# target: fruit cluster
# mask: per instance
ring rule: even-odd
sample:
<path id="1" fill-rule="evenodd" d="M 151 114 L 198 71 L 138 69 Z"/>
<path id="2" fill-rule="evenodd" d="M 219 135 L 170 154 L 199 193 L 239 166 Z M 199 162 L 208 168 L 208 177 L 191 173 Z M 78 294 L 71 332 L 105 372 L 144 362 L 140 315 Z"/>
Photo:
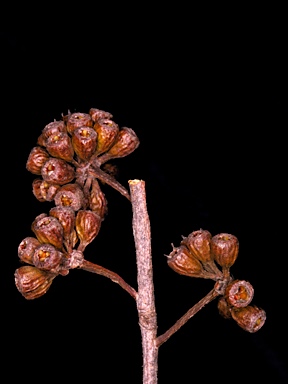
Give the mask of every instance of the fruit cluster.
<path id="1" fill-rule="evenodd" d="M 41 202 L 54 201 L 55 205 L 50 209 L 49 214 L 42 213 L 35 218 L 31 227 L 35 237 L 29 236 L 22 240 L 18 248 L 18 255 L 21 262 L 28 264 L 19 268 L 15 271 L 15 284 L 20 293 L 27 299 L 34 299 L 45 294 L 51 285 L 54 278 L 59 275 L 67 275 L 70 270 L 80 266 L 84 259 L 84 250 L 95 238 L 107 213 L 107 200 L 100 187 L 98 180 L 111 186 L 129 199 L 129 192 L 110 174 L 108 166 L 105 170 L 100 167 L 112 159 L 121 158 L 130 154 L 139 146 L 139 140 L 133 129 L 125 127 L 121 128 L 112 120 L 113 116 L 108 112 L 95 108 L 91 108 L 88 113 L 75 112 L 62 115 L 61 120 L 52 122 L 46 125 L 38 138 L 36 146 L 32 148 L 26 163 L 27 170 L 38 177 L 32 182 L 32 191 L 35 197 Z"/>
<path id="2" fill-rule="evenodd" d="M 244 280 L 234 279 L 230 273 L 230 269 L 237 259 L 239 251 L 239 242 L 236 236 L 226 233 L 222 233 L 212 236 L 209 231 L 200 229 L 189 234 L 187 237 L 183 237 L 179 247 L 173 247 L 172 251 L 167 257 L 167 262 L 170 268 L 181 275 L 216 280 L 216 286 L 221 297 L 218 301 L 218 309 L 220 314 L 225 318 L 233 318 L 238 324 L 242 328 L 252 333 L 256 332 L 263 326 L 266 319 L 266 314 L 264 310 L 250 304 L 254 296 L 254 290 L 252 285 L 248 282 Z"/>

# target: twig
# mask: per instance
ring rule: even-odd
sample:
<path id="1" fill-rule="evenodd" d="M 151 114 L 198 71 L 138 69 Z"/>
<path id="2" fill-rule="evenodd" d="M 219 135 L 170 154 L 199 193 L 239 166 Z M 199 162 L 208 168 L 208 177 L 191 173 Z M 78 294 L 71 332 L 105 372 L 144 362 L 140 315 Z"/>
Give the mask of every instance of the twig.
<path id="1" fill-rule="evenodd" d="M 99 265 L 93 263 L 86 260 L 85 259 L 79 268 L 84 270 L 104 276 L 110 279 L 114 282 L 118 284 L 125 290 L 136 300 L 137 298 L 137 293 L 134 288 L 132 288 L 129 284 L 125 282 L 123 278 L 122 278 L 117 274 Z"/>
<path id="2" fill-rule="evenodd" d="M 157 384 L 158 360 L 158 347 L 156 346 L 157 320 L 155 306 L 152 260 L 151 251 L 151 239 L 150 222 L 147 210 L 146 201 L 145 182 L 140 180 L 129 180 L 130 191 L 133 215 L 133 230 L 136 252 L 138 291 L 138 295 L 136 300 L 142 339 L 143 369 L 143 384 Z"/>
<path id="3" fill-rule="evenodd" d="M 165 342 L 177 331 L 192 317 L 206 305 L 216 298 L 216 297 L 220 295 L 219 291 L 217 291 L 214 287 L 209 293 L 191 308 L 178 320 L 177 320 L 175 324 L 163 334 L 157 337 L 156 344 L 158 348 Z"/>

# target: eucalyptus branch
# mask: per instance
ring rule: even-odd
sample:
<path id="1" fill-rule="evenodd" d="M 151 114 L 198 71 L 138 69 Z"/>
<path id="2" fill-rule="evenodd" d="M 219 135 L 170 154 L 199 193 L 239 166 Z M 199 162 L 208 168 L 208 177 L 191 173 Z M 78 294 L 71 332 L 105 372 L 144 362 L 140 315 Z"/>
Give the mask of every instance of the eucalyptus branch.
<path id="1" fill-rule="evenodd" d="M 98 274 L 106 277 L 113 281 L 113 282 L 118 284 L 126 291 L 136 300 L 137 298 L 137 293 L 134 288 L 132 288 L 129 284 L 124 281 L 124 279 L 114 272 L 101 266 L 86 260 L 85 259 L 79 268 L 83 270 Z"/>
<path id="2" fill-rule="evenodd" d="M 151 248 L 151 237 L 150 222 L 146 205 L 146 201 L 145 182 L 140 180 L 130 180 L 129 183 L 133 214 L 133 232 L 136 250 L 137 272 L 138 290 L 137 307 L 142 338 L 143 368 L 143 384 L 157 384 L 158 359 L 158 349 L 155 342 L 157 330 L 157 321 L 155 305 Z"/>

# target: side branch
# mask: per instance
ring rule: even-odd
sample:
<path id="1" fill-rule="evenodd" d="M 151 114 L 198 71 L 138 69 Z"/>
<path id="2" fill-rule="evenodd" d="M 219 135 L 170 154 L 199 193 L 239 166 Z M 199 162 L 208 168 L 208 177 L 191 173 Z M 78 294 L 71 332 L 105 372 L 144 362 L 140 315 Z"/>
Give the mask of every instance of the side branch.
<path id="1" fill-rule="evenodd" d="M 85 259 L 79 268 L 80 269 L 94 273 L 104 276 L 108 278 L 114 282 L 118 284 L 125 290 L 136 300 L 137 298 L 137 293 L 134 288 L 132 288 L 129 284 L 125 282 L 123 278 L 122 278 L 117 274 L 99 265 L 93 263 L 86 260 Z"/>
<path id="2" fill-rule="evenodd" d="M 156 344 L 158 348 L 165 342 L 176 332 L 191 318 L 206 305 L 216 298 L 216 297 L 220 295 L 220 292 L 214 287 L 209 293 L 191 308 L 178 320 L 177 320 L 175 324 L 163 334 L 157 337 Z"/>

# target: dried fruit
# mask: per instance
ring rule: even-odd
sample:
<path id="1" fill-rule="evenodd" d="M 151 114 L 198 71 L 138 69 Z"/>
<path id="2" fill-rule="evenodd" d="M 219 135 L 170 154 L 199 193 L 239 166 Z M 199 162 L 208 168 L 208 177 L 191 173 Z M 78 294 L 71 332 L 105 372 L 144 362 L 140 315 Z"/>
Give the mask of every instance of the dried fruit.
<path id="1" fill-rule="evenodd" d="M 62 252 L 61 252 L 52 245 L 50 244 L 40 244 L 35 250 L 33 256 L 33 262 L 34 266 L 42 270 L 49 271 L 52 273 L 58 274 L 61 269 L 61 265 L 63 254 Z"/>
<path id="2" fill-rule="evenodd" d="M 168 255 L 167 262 L 169 267 L 179 274 L 188 276 L 193 277 L 202 277 L 204 271 L 202 265 L 199 260 L 194 257 L 184 245 L 180 245 L 180 247 L 173 247 L 172 252 Z"/>
<path id="3" fill-rule="evenodd" d="M 221 267 L 225 269 L 229 269 L 233 265 L 236 260 L 238 256 L 239 248 L 239 243 L 237 237 L 231 234 L 225 233 L 221 233 L 212 237 L 211 242 L 211 250 L 213 254 L 215 260 Z"/>
<path id="4" fill-rule="evenodd" d="M 30 172 L 37 175 L 41 175 L 41 170 L 46 161 L 49 159 L 49 155 L 47 151 L 39 146 L 35 146 L 31 151 L 28 157 L 26 164 L 26 169 Z"/>
<path id="5" fill-rule="evenodd" d="M 96 152 L 97 156 L 107 151 L 113 144 L 117 136 L 119 131 L 119 127 L 114 121 L 107 119 L 99 119 L 94 125 L 94 127 L 93 127 L 97 134 L 97 143 Z"/>
<path id="6" fill-rule="evenodd" d="M 225 298 L 228 303 L 233 306 L 238 307 L 244 307 L 248 305 L 252 301 L 254 294 L 254 289 L 252 285 L 248 282 L 244 280 L 240 280 L 236 279 L 238 280 L 232 280 L 227 286 L 225 292 Z"/>
<path id="7" fill-rule="evenodd" d="M 232 317 L 237 323 L 241 328 L 251 333 L 253 333 L 259 330 L 264 324 L 266 320 L 266 313 L 263 309 L 256 307 L 258 306 L 253 306 L 247 305 L 249 306 L 239 308 L 235 307 L 231 307 L 231 313 Z"/>
<path id="8" fill-rule="evenodd" d="M 96 108 L 90 108 L 89 113 L 92 118 L 93 122 L 96 122 L 101 119 L 112 119 L 113 117 L 114 116 L 110 113 Z"/>
<path id="9" fill-rule="evenodd" d="M 45 144 L 46 144 L 46 148 L 49 153 L 51 156 L 59 158 L 69 162 L 73 159 L 74 154 L 74 150 L 72 144 L 71 139 L 67 133 L 65 132 L 57 132 L 48 137 Z"/>
<path id="10" fill-rule="evenodd" d="M 38 137 L 37 144 L 38 144 L 45 147 L 47 139 L 52 135 L 56 135 L 62 132 L 67 133 L 66 126 L 63 120 L 60 121 L 54 121 L 46 125 L 42 131 L 41 135 Z"/>
<path id="11" fill-rule="evenodd" d="M 99 232 L 102 220 L 100 216 L 94 212 L 89 210 L 80 210 L 77 212 L 75 225 L 77 234 L 79 238 L 80 242 L 78 249 L 83 252 L 86 246 L 93 241 Z"/>
<path id="12" fill-rule="evenodd" d="M 33 237 L 26 237 L 26 238 L 22 240 L 18 247 L 18 256 L 22 262 L 28 263 L 33 265 L 33 257 L 35 249 L 41 244 L 38 239 L 37 239 Z"/>
<path id="13" fill-rule="evenodd" d="M 112 146 L 109 150 L 99 157 L 100 164 L 102 164 L 113 158 L 119 158 L 124 157 L 130 154 L 138 147 L 140 143 L 139 139 L 136 134 L 131 128 L 124 127 L 120 129 L 120 130 Z"/>
<path id="14" fill-rule="evenodd" d="M 69 238 L 71 234 L 73 231 L 75 223 L 75 211 L 69 206 L 63 206 L 59 205 L 50 209 L 49 214 L 51 217 L 55 217 L 60 223 L 63 229 L 63 234 L 64 238 Z"/>
<path id="15" fill-rule="evenodd" d="M 105 195 L 101 190 L 98 182 L 95 178 L 92 182 L 92 186 L 90 196 L 90 209 L 96 213 L 103 219 L 107 213 L 107 201 Z"/>
<path id="16" fill-rule="evenodd" d="M 43 181 L 43 179 L 37 178 L 38 179 L 34 179 L 32 183 L 32 191 L 37 200 L 39 200 L 41 202 L 45 202 L 46 200 L 43 196 L 41 192 L 41 191 L 40 187 Z"/>
<path id="17" fill-rule="evenodd" d="M 16 287 L 21 294 L 26 298 L 24 299 L 31 300 L 37 298 L 43 295 L 47 292 L 51 285 L 53 280 L 57 275 L 39 269 L 33 266 L 23 266 L 15 270 L 14 274 L 15 282 Z"/>
<path id="18" fill-rule="evenodd" d="M 57 192 L 54 199 L 56 205 L 67 207 L 71 207 L 74 211 L 77 211 L 84 206 L 85 202 L 84 194 L 80 186 L 76 183 L 70 183 L 61 187 Z"/>
<path id="19" fill-rule="evenodd" d="M 201 230 L 194 231 L 181 241 L 181 243 L 186 245 L 192 254 L 199 260 L 204 263 L 205 263 L 212 260 L 212 256 L 210 246 L 210 244 L 212 236 L 210 232 L 209 231 L 200 229 Z"/>
<path id="20" fill-rule="evenodd" d="M 45 201 L 52 201 L 54 198 L 57 192 L 60 187 L 60 185 L 55 184 L 42 180 L 41 184 L 40 185 L 40 191 L 42 198 L 44 198 Z"/>
<path id="21" fill-rule="evenodd" d="M 55 158 L 51 158 L 46 161 L 41 170 L 41 172 L 43 179 L 49 183 L 54 184 L 63 185 L 72 181 L 75 177 L 75 171 L 73 167 L 65 161 L 61 159 Z"/>
<path id="22" fill-rule="evenodd" d="M 85 161 L 89 160 L 91 156 L 95 153 L 97 142 L 97 134 L 94 129 L 87 127 L 80 127 L 76 129 L 75 129 L 72 136 L 72 144 L 75 151 L 77 155 L 81 160 L 85 160 Z"/>
<path id="23" fill-rule="evenodd" d="M 69 114 L 67 118 L 67 122 L 66 127 L 69 134 L 70 132 L 71 136 L 75 130 L 80 127 L 92 127 L 93 125 L 93 121 L 91 116 L 90 115 L 90 114 L 78 112 L 74 112 L 76 113 Z"/>
<path id="24" fill-rule="evenodd" d="M 56 248 L 61 249 L 63 248 L 63 228 L 59 221 L 55 217 L 47 216 L 45 213 L 36 217 L 31 226 L 32 231 L 34 232 L 38 240 L 42 243 L 49 243 L 55 246 Z"/>
<path id="25" fill-rule="evenodd" d="M 231 318 L 231 305 L 229 305 L 224 297 L 223 296 L 218 299 L 217 307 L 220 315 L 226 319 Z"/>

